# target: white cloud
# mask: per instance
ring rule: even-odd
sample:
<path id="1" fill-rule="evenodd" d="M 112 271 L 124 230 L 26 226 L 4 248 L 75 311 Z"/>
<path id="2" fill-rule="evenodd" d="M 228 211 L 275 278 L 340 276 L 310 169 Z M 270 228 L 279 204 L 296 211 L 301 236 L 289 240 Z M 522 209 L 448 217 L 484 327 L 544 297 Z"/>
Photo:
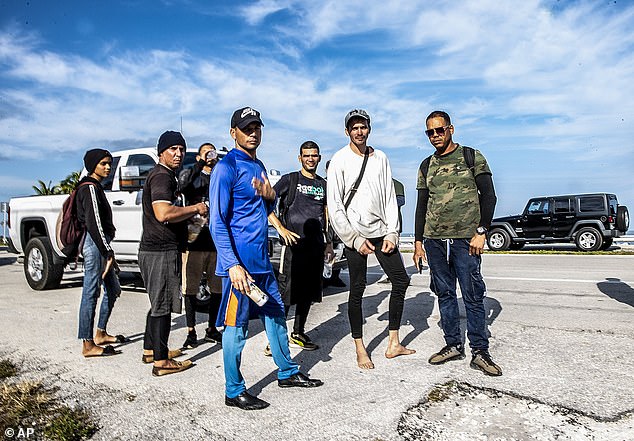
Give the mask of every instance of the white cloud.
<path id="1" fill-rule="evenodd" d="M 358 5 L 333 0 L 318 2 L 266 0 L 239 9 L 239 13 L 270 45 L 240 52 L 240 57 L 170 50 L 122 51 L 123 42 L 104 43 L 102 52 L 91 56 L 54 52 L 36 36 L 10 29 L 0 32 L 0 99 L 6 104 L 0 116 L 0 144 L 14 157 L 38 157 L 43 154 L 128 142 L 146 145 L 164 130 L 182 127 L 191 146 L 208 139 L 219 145 L 232 145 L 227 131 L 230 114 L 237 107 L 250 104 L 262 111 L 266 126 L 262 153 L 269 166 L 285 170 L 296 165 L 296 147 L 305 139 L 315 139 L 325 151 L 325 158 L 345 143 L 342 116 L 352 107 L 365 107 L 373 117 L 372 141 L 399 160 L 399 174 L 415 168 L 429 147 L 421 132 L 425 116 L 434 108 L 444 108 L 454 116 L 460 140 L 485 148 L 499 161 L 511 152 L 533 151 L 536 164 L 549 152 L 564 152 L 552 160 L 606 164 L 603 169 L 626 173 L 633 163 L 634 78 L 634 7 L 619 4 L 617 13 L 609 6 L 585 2 L 568 3 L 553 11 L 548 3 L 532 0 L 523 2 L 471 1 L 454 2 L 394 1 L 368 2 Z M 321 49 L 327 56 L 312 59 Z"/>

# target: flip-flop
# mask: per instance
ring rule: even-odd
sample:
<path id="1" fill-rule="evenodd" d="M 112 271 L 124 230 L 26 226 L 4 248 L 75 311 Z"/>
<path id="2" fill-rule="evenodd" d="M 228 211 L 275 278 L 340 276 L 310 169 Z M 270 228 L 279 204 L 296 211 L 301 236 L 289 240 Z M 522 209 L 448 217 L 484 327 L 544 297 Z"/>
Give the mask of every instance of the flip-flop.
<path id="1" fill-rule="evenodd" d="M 130 341 L 131 340 L 123 335 L 119 334 L 115 336 L 116 340 L 114 343 L 120 343 L 118 344 L 125 343 L 126 343 Z"/>
<path id="2" fill-rule="evenodd" d="M 85 358 L 98 357 L 109 356 L 116 355 L 121 353 L 121 351 L 117 350 L 112 346 L 108 345 L 104 347 L 102 352 L 98 354 L 92 354 L 84 355 Z"/>

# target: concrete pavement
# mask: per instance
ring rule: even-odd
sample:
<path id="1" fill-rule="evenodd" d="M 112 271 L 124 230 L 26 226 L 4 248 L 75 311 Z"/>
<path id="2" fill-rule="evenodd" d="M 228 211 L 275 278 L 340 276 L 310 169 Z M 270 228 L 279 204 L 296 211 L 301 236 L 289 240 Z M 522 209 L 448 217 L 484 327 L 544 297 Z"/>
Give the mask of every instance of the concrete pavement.
<path id="1" fill-rule="evenodd" d="M 30 291 L 13 256 L 1 252 L 0 261 L 0 356 L 23 364 L 27 378 L 40 378 L 60 388 L 61 398 L 89 409 L 98 419 L 102 428 L 93 439 L 275 439 L 294 440 L 337 439 L 498 439 L 552 439 L 539 434 L 557 433 L 568 434 L 570 439 L 584 439 L 588 432 L 596 439 L 634 439 L 632 412 L 634 403 L 634 256 L 486 255 L 483 270 L 489 291 L 487 302 L 493 358 L 504 370 L 503 377 L 491 378 L 469 368 L 469 358 L 441 366 L 429 366 L 426 358 L 443 345 L 436 302 L 428 287 L 428 273 L 414 274 L 406 298 L 401 337 L 417 354 L 389 360 L 383 356 L 387 340 L 387 312 L 390 284 L 374 283 L 382 273 L 373 260 L 363 307 L 366 315 L 365 339 L 377 369 L 362 372 L 356 365 L 347 319 L 347 291 L 328 288 L 323 302 L 314 306 L 307 325 L 311 338 L 322 346 L 317 352 L 290 350 L 305 372 L 326 382 L 323 387 L 312 390 L 280 389 L 276 384 L 276 368 L 271 358 L 262 355 L 267 340 L 258 321 L 251 324 L 251 336 L 244 351 L 243 370 L 250 392 L 271 403 L 265 411 L 245 412 L 224 406 L 222 360 L 220 347 L 206 343 L 186 353 L 197 365 L 185 373 L 158 378 L 151 377 L 151 367 L 141 363 L 142 335 L 149 300 L 142 289 L 127 289 L 116 304 L 108 331 L 132 336 L 132 342 L 121 346 L 122 355 L 98 359 L 83 359 L 76 333 L 81 281 L 79 274 L 68 275 L 61 290 L 43 292 Z M 451 380 L 463 385 L 438 404 L 464 408 L 465 416 L 444 422 L 435 402 L 427 401 L 428 394 Z M 184 316 L 174 316 L 170 347 L 180 347 L 186 336 Z M 569 414 L 552 432 L 545 431 L 544 424 L 556 424 L 543 417 L 528 418 L 532 411 L 561 416 L 562 409 Z M 199 316 L 198 336 L 204 333 L 204 316 Z M 408 266 L 412 255 L 403 255 Z M 576 431 L 581 424 L 587 432 Z"/>

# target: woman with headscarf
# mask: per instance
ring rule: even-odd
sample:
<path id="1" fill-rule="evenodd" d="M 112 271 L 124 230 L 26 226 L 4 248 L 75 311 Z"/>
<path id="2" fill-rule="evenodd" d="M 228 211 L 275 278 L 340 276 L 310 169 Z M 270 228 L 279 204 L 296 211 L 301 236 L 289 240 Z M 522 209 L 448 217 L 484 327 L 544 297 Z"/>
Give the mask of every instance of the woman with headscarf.
<path id="1" fill-rule="evenodd" d="M 83 340 L 82 353 L 84 357 L 108 356 L 120 353 L 111 344 L 124 342 L 128 339 L 121 335 L 111 336 L 106 331 L 106 326 L 115 302 L 121 291 L 117 273 L 117 266 L 111 244 L 115 234 L 115 229 L 112 219 L 112 211 L 101 183 L 111 173 L 112 155 L 105 149 L 92 149 L 85 153 L 84 162 L 88 175 L 79 182 L 76 195 L 77 218 L 86 230 L 81 249 L 84 263 L 84 274 L 82 294 L 79 313 L 79 327 L 78 338 Z M 93 332 L 97 300 L 103 287 L 103 295 L 100 308 L 96 334 L 94 337 Z"/>

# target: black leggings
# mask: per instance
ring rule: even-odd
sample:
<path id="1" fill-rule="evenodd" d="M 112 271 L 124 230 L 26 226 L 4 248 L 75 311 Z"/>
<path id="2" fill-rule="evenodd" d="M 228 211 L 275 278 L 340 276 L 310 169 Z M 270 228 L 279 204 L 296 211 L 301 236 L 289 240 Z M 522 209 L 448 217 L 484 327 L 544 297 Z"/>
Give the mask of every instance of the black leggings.
<path id="1" fill-rule="evenodd" d="M 380 265 L 392 284 L 389 306 L 389 330 L 398 330 L 400 326 L 406 290 L 409 284 L 409 278 L 405 270 L 401 255 L 397 248 L 392 253 L 386 254 L 381 251 L 383 237 L 368 239 L 375 247 L 375 254 Z M 362 310 L 362 299 L 367 283 L 366 277 L 367 273 L 367 256 L 359 253 L 354 249 L 346 247 L 345 254 L 347 259 L 350 279 L 350 289 L 348 303 L 348 314 L 353 339 L 362 338 L 363 315 Z"/>
<path id="2" fill-rule="evenodd" d="M 295 317 L 293 329 L 293 333 L 299 333 L 304 334 L 305 330 L 305 326 L 307 319 L 312 303 L 310 300 L 304 300 L 297 303 L 295 307 Z M 290 309 L 290 305 L 285 305 L 285 315 L 287 318 Z"/>
<path id="3" fill-rule="evenodd" d="M 156 317 L 152 316 L 150 310 L 147 315 L 144 342 L 144 350 L 153 350 L 153 356 L 155 361 L 164 360 L 168 360 L 168 342 L 171 324 L 171 314 Z"/>
<path id="4" fill-rule="evenodd" d="M 185 312 L 186 320 L 186 324 L 188 328 L 195 328 L 196 322 L 196 295 L 184 295 Z M 221 301 L 221 294 L 216 293 L 212 293 L 209 302 L 209 307 L 208 311 L 209 316 L 208 321 L 208 327 L 215 327 L 215 323 L 218 313 Z"/>

